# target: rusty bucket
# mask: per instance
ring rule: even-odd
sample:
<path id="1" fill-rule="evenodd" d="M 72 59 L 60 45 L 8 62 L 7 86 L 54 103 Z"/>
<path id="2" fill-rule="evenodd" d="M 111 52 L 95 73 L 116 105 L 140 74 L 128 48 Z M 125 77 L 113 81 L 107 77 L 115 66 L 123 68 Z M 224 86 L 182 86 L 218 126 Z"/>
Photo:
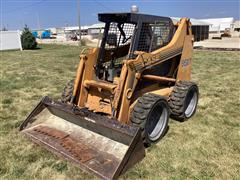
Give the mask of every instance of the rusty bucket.
<path id="1" fill-rule="evenodd" d="M 82 169 L 91 173 L 102 179 L 115 179 L 140 160 L 145 156 L 145 152 L 141 137 L 140 128 L 122 124 L 117 121 L 91 112 L 85 109 L 81 109 L 56 101 L 51 100 L 49 97 L 44 97 L 42 100 L 21 125 L 20 130 L 38 144 L 74 163 Z"/>

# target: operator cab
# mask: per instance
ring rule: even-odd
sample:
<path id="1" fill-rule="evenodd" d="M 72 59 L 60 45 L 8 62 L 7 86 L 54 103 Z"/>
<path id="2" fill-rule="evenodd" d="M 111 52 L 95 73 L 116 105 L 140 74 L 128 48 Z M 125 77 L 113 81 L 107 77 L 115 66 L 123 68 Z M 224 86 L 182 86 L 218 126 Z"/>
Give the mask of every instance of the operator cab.
<path id="1" fill-rule="evenodd" d="M 100 48 L 100 52 L 98 57 L 98 61 L 96 69 L 96 74 L 99 79 L 108 81 L 113 82 L 115 76 L 119 77 L 121 72 L 122 65 L 122 61 L 125 60 L 135 58 L 134 51 L 138 51 L 151 52 L 164 46 L 169 43 L 173 35 L 173 31 L 174 27 L 173 23 L 171 19 L 167 17 L 155 16 L 142 14 L 130 13 L 105 13 L 103 14 L 99 14 L 98 17 L 99 21 L 105 22 L 105 26 L 102 40 Z"/>

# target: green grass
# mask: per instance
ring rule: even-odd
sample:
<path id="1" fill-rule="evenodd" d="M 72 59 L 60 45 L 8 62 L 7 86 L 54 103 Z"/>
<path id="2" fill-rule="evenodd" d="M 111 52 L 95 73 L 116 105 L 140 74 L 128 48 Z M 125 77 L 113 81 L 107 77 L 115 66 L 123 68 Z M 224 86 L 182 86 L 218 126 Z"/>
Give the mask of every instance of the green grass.
<path id="1" fill-rule="evenodd" d="M 240 66 L 240 52 L 225 52 L 195 51 L 194 55 L 192 79 L 198 83 L 200 91 L 200 98 L 197 114 L 187 122 L 181 123 L 174 121 L 170 121 L 170 128 L 166 136 L 157 144 L 146 150 L 146 156 L 143 160 L 121 177 L 123 179 L 240 179 L 240 89 L 240 76 L 239 72 Z M 76 69 L 79 61 L 79 48 L 74 46 L 46 45 L 42 45 L 42 48 L 38 50 L 1 52 L 0 61 L 1 80 L 0 91 L 0 179 L 93 179 L 93 177 L 83 172 L 69 163 L 60 159 L 49 152 L 32 143 L 26 138 L 18 132 L 18 127 L 35 105 L 40 101 L 41 97 L 47 95 L 56 99 L 59 99 L 63 87 L 67 80 L 74 78 Z"/>

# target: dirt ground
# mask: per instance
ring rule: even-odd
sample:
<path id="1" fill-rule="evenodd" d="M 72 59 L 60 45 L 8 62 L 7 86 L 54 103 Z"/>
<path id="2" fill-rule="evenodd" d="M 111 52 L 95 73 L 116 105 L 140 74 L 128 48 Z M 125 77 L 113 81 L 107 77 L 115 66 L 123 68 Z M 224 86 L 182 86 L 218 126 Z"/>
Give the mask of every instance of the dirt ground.
<path id="1" fill-rule="evenodd" d="M 195 47 L 200 46 L 207 48 L 229 48 L 233 49 L 236 48 L 240 50 L 240 38 L 238 37 L 232 37 L 234 38 L 230 38 L 214 39 L 209 39 L 202 41 L 198 42 L 194 42 L 194 45 Z"/>
<path id="2" fill-rule="evenodd" d="M 37 39 L 38 44 L 51 44 L 66 45 L 79 46 L 79 41 L 66 40 L 60 39 Z M 85 44 L 83 45 L 86 45 L 90 47 L 97 47 L 98 43 L 99 43 L 97 39 L 94 39 L 92 40 L 84 38 L 82 42 Z"/>

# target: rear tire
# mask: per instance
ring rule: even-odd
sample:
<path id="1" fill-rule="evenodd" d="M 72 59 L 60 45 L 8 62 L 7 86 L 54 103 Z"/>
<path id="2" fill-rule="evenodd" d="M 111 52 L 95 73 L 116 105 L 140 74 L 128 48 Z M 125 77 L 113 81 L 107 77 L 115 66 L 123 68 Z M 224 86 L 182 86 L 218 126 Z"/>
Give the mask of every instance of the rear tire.
<path id="1" fill-rule="evenodd" d="M 73 93 L 74 84 L 74 80 L 69 80 L 71 81 L 68 81 L 63 90 L 61 97 L 61 101 L 64 103 L 69 103 L 72 97 Z"/>
<path id="2" fill-rule="evenodd" d="M 196 111 L 197 107 L 198 100 L 199 94 L 198 86 L 194 83 L 189 81 L 181 81 L 177 83 L 176 84 L 170 96 L 169 104 L 171 112 L 171 118 L 172 118 L 179 121 L 184 121 L 188 119 L 194 115 Z"/>
<path id="3" fill-rule="evenodd" d="M 165 98 L 164 97 L 152 94 L 146 94 L 144 95 L 138 99 L 138 101 L 134 107 L 130 119 L 132 124 L 140 127 L 142 131 L 142 136 L 145 147 L 149 147 L 152 144 L 158 141 L 164 136 L 167 131 L 168 127 L 169 115 L 169 109 L 168 104 Z"/>

